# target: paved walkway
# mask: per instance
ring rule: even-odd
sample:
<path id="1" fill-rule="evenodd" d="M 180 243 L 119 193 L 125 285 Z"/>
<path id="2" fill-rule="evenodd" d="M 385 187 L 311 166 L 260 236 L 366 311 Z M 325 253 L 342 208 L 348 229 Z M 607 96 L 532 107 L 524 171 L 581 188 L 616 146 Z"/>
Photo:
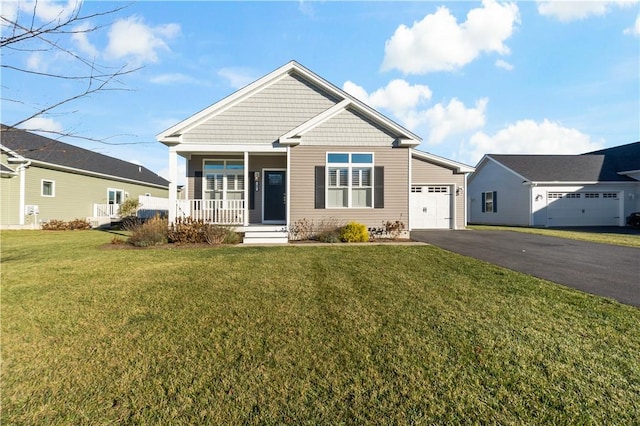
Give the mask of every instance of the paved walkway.
<path id="1" fill-rule="evenodd" d="M 411 231 L 411 239 L 424 242 L 464 255 L 472 257 L 587 292 L 612 298 L 622 303 L 640 307 L 640 248 L 615 246 L 511 231 L 444 231 Z"/>

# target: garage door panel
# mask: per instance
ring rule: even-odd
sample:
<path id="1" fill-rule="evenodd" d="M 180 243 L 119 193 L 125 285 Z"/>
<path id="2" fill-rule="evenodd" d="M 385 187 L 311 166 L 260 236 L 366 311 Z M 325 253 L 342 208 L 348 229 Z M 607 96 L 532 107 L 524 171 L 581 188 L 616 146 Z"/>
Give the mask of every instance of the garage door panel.
<path id="1" fill-rule="evenodd" d="M 547 195 L 548 203 L 547 208 L 548 226 L 615 226 L 619 225 L 619 214 L 620 200 L 617 193 L 595 192 L 577 192 L 571 193 L 549 192 Z"/>
<path id="2" fill-rule="evenodd" d="M 451 228 L 451 192 L 449 186 L 415 186 L 411 188 L 410 199 L 410 227 L 413 229 L 447 229 Z"/>

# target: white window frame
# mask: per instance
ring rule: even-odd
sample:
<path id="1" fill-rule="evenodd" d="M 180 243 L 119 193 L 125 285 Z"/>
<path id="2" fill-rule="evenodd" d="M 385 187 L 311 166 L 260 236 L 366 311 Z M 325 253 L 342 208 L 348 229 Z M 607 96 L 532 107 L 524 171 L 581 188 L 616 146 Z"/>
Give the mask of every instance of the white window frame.
<path id="1" fill-rule="evenodd" d="M 202 167 L 202 195 L 203 199 L 216 199 L 214 198 L 207 198 L 207 193 L 214 194 L 221 191 L 216 189 L 210 190 L 207 189 L 207 173 L 206 166 L 207 162 L 222 162 L 223 166 L 221 170 L 212 174 L 222 174 L 222 196 L 221 200 L 228 200 L 228 193 L 241 194 L 240 198 L 233 198 L 235 199 L 244 200 L 245 196 L 245 188 L 247 184 L 245 181 L 245 172 L 246 164 L 242 158 L 208 158 L 203 160 Z M 227 169 L 227 162 L 238 162 L 242 164 L 242 168 L 239 172 L 235 169 Z M 233 182 L 234 188 L 229 190 L 229 176 L 234 175 Z M 242 188 L 238 189 L 238 181 L 237 176 L 241 176 L 242 180 Z"/>
<path id="2" fill-rule="evenodd" d="M 51 198 L 55 197 L 55 181 L 50 179 L 41 179 L 41 196 Z M 51 184 L 51 194 L 45 194 L 44 191 L 45 183 L 47 183 Z"/>
<path id="3" fill-rule="evenodd" d="M 126 198 L 125 197 L 126 192 L 122 189 L 114 188 L 107 188 L 107 204 L 112 204 L 116 205 L 117 204 L 122 204 Z M 114 193 L 118 192 L 121 193 L 120 202 L 121 203 L 116 203 L 114 199 L 114 203 L 110 203 L 110 192 L 114 192 Z"/>
<path id="4" fill-rule="evenodd" d="M 374 208 L 375 186 L 374 178 L 375 172 L 375 154 L 372 152 L 354 152 L 332 151 L 325 153 L 326 174 L 325 179 L 326 179 L 325 192 L 326 208 L 337 209 L 370 209 Z M 330 191 L 336 188 L 346 188 L 347 192 L 347 206 L 329 205 L 332 199 L 329 195 Z M 353 194 L 355 189 L 369 189 L 370 193 L 370 205 L 362 206 L 353 206 L 354 199 Z M 353 173 L 358 171 L 358 169 L 369 169 L 370 177 L 370 185 L 365 186 L 359 185 L 354 187 L 353 177 Z M 331 169 L 347 169 L 346 183 L 336 175 L 337 185 L 331 186 Z M 354 163 L 352 160 L 352 155 L 371 155 L 371 163 Z M 339 155 L 347 155 L 348 162 L 329 162 L 329 156 L 334 154 Z M 362 181 L 362 174 L 360 170 L 358 181 Z"/>
<path id="5" fill-rule="evenodd" d="M 494 191 L 487 191 L 485 192 L 484 193 L 484 213 L 494 213 L 494 204 L 493 195 Z M 490 210 L 488 207 L 490 204 Z"/>

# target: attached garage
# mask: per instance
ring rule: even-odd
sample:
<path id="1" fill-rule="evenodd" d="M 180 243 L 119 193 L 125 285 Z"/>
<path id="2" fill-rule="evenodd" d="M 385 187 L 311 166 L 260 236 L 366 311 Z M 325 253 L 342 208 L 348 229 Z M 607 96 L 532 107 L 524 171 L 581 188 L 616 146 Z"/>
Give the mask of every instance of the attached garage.
<path id="1" fill-rule="evenodd" d="M 452 195 L 451 186 L 445 185 L 440 186 L 412 186 L 410 194 L 410 229 L 448 229 L 452 228 Z"/>
<path id="2" fill-rule="evenodd" d="M 566 226 L 618 226 L 620 222 L 620 214 L 622 206 L 622 198 L 618 192 L 547 192 L 547 226 L 555 227 Z"/>

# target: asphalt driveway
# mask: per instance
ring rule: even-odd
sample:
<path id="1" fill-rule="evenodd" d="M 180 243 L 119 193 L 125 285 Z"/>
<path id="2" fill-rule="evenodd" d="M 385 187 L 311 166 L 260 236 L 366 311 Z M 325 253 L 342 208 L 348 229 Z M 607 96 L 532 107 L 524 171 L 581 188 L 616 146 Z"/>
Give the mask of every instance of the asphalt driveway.
<path id="1" fill-rule="evenodd" d="M 467 230 L 461 231 L 439 230 L 411 231 L 411 238 L 457 253 L 482 260 L 590 293 L 612 298 L 622 303 L 640 307 L 640 248 L 624 247 L 509 231 L 483 231 Z"/>

